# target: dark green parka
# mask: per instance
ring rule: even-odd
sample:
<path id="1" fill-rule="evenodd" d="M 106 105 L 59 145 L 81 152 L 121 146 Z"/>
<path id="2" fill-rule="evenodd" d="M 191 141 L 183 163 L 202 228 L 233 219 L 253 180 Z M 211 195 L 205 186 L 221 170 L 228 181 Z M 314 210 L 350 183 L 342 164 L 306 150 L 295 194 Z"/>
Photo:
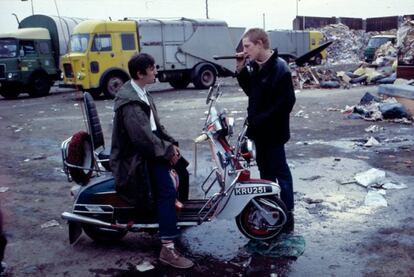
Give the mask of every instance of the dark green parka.
<path id="1" fill-rule="evenodd" d="M 152 132 L 150 124 L 150 106 L 141 100 L 129 81 L 127 81 L 118 92 L 115 99 L 114 108 L 115 113 L 112 137 L 112 143 L 110 161 L 112 172 L 115 179 L 116 189 L 128 202 L 137 206 L 146 206 L 151 196 L 151 188 L 147 168 L 147 162 L 157 160 L 168 162 L 171 158 L 173 154 L 173 149 L 172 145 L 177 143 L 166 131 L 164 127 L 160 124 L 159 118 L 152 98 L 148 93 L 148 99 L 152 109 L 158 133 L 158 136 Z"/>

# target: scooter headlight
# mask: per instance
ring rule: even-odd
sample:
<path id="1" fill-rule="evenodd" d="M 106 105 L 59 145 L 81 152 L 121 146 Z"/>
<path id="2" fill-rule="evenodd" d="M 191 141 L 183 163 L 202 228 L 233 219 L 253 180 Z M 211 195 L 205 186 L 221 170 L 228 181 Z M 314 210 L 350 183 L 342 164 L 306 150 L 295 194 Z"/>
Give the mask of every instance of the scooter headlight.
<path id="1" fill-rule="evenodd" d="M 242 143 L 240 151 L 242 156 L 249 162 L 256 159 L 256 150 L 254 142 L 251 140 L 246 138 Z"/>

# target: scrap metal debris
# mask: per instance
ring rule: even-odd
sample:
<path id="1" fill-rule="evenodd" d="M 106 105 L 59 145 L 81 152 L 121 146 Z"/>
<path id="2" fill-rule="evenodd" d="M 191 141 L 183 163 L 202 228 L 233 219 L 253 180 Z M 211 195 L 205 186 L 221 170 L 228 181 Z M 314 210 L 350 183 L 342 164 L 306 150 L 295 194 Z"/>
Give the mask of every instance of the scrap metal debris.
<path id="1" fill-rule="evenodd" d="M 50 220 L 50 221 L 43 223 L 41 226 L 42 229 L 52 227 L 58 226 L 60 225 L 58 221 L 56 220 Z"/>

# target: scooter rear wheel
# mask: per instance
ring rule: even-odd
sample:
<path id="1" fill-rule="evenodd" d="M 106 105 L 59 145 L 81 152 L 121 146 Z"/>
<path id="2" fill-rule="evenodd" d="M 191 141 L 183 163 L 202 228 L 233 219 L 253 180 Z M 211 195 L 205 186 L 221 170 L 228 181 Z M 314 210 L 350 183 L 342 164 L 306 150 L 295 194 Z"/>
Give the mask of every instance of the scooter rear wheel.
<path id="1" fill-rule="evenodd" d="M 286 221 L 287 209 L 282 200 L 275 196 L 267 197 L 257 197 L 254 199 L 260 207 L 270 213 L 272 218 L 276 220 L 274 224 L 270 224 L 263 215 L 260 209 L 251 201 L 248 204 L 236 218 L 236 223 L 242 234 L 251 239 L 258 240 L 269 240 L 274 238 L 279 235 Z"/>
<path id="2" fill-rule="evenodd" d="M 127 233 L 127 231 L 123 231 L 110 229 L 103 228 L 88 224 L 82 224 L 82 227 L 87 236 L 91 238 L 92 240 L 100 242 L 113 242 L 121 240 Z"/>

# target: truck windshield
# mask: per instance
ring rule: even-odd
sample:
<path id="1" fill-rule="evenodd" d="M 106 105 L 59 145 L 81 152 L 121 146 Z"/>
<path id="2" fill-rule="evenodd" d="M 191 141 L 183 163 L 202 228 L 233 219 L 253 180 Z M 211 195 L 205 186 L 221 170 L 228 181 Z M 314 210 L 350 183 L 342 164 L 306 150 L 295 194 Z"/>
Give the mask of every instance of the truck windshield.
<path id="1" fill-rule="evenodd" d="M 17 56 L 17 41 L 14 39 L 0 39 L 0 58 L 12 58 Z"/>
<path id="2" fill-rule="evenodd" d="M 71 36 L 70 43 L 70 51 L 73 52 L 84 52 L 88 49 L 89 41 L 89 34 L 75 34 Z"/>
<path id="3" fill-rule="evenodd" d="M 368 47 L 374 47 L 376 48 L 387 42 L 393 40 L 390 38 L 382 37 L 379 37 L 375 38 L 371 38 L 368 43 Z"/>

